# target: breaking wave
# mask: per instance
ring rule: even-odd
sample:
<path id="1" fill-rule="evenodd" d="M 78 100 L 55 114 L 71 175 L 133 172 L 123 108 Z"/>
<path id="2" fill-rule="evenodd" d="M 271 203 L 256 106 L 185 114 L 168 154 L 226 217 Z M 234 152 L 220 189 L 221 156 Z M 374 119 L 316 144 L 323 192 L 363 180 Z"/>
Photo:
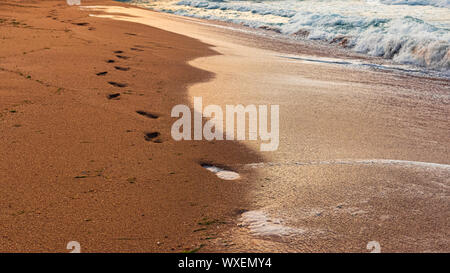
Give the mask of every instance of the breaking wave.
<path id="1" fill-rule="evenodd" d="M 293 0 L 265 1 L 184 0 L 171 2 L 150 2 L 143 0 L 131 2 L 139 3 L 154 9 L 179 15 L 236 23 L 255 28 L 262 28 L 271 30 L 300 39 L 320 40 L 361 53 L 393 60 L 394 62 L 450 73 L 450 0 L 311 0 L 297 1 Z"/>
<path id="2" fill-rule="evenodd" d="M 450 0 L 380 0 L 381 3 L 389 5 L 411 5 L 424 6 L 428 6 L 441 7 L 450 8 Z"/>

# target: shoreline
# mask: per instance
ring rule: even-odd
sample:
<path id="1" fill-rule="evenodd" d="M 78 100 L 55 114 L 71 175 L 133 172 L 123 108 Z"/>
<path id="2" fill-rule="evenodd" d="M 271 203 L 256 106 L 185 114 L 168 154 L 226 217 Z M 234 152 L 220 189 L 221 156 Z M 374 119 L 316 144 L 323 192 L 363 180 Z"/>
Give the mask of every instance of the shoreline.
<path id="1" fill-rule="evenodd" d="M 247 197 L 251 203 L 251 210 L 243 213 L 239 219 L 240 224 L 222 236 L 232 238 L 232 248 L 217 248 L 227 252 L 365 252 L 367 243 L 374 240 L 379 241 L 384 252 L 420 252 L 447 251 L 449 246 L 446 231 L 448 168 L 427 168 L 435 163 L 448 166 L 446 134 L 448 127 L 445 117 L 449 115 L 447 81 L 406 75 L 348 68 L 333 64 L 287 60 L 265 46 L 253 47 L 255 43 L 265 42 L 249 34 L 246 38 L 202 22 L 171 15 L 138 9 L 128 8 L 125 12 L 133 16 L 108 16 L 108 18 L 138 22 L 195 38 L 214 47 L 221 55 L 198 58 L 189 62 L 194 67 L 215 73 L 214 80 L 193 85 L 188 89 L 190 97 L 202 97 L 205 105 L 266 104 L 280 104 L 280 121 L 281 143 L 278 151 L 263 154 L 266 164 L 258 161 L 246 166 L 236 167 L 238 171 L 247 169 L 256 171 L 256 178 L 249 188 Z M 260 142 L 242 141 L 249 149 L 258 150 Z M 121 9 L 109 8 L 103 11 L 118 13 Z M 278 48 L 279 43 L 274 43 L 273 48 Z"/>
<path id="2" fill-rule="evenodd" d="M 8 17 L 9 27 L 24 27 L 3 39 L 9 56 L 2 56 L 1 73 L 10 87 L 0 87 L 0 96 L 7 98 L 0 106 L 8 109 L 0 119 L 4 133 L 0 141 L 3 150 L 7 151 L 0 167 L 3 174 L 0 232 L 1 251 L 36 251 L 65 252 L 65 242 L 79 239 L 83 252 L 365 252 L 367 242 L 377 240 L 384 252 L 423 252 L 448 251 L 448 176 L 448 98 L 447 81 L 350 68 L 333 64 L 284 59 L 278 52 L 288 52 L 281 42 L 218 28 L 197 19 L 178 17 L 107 0 L 82 2 L 87 6 L 111 5 L 103 11 L 80 10 L 52 0 L 37 5 L 49 12 L 47 20 L 28 15 L 14 23 Z M 170 109 L 177 104 L 192 105 L 194 96 L 202 97 L 204 105 L 269 104 L 280 105 L 280 146 L 278 152 L 259 153 L 260 141 L 206 141 L 176 142 L 170 138 Z M 238 172 L 241 179 L 225 182 L 204 168 L 206 163 Z M 32 49 L 17 47 L 12 41 L 29 39 L 27 24 L 33 29 Z M 113 93 L 120 93 L 120 100 L 106 98 Z M 161 133 L 156 139 L 146 136 L 155 132 Z M 301 47 L 302 54 L 315 53 Z"/>
<path id="3" fill-rule="evenodd" d="M 229 29 L 235 32 L 250 33 L 254 36 L 260 36 L 265 40 L 273 40 L 274 42 L 268 43 L 269 47 L 264 44 L 254 42 L 252 46 L 279 51 L 281 49 L 286 53 L 290 53 L 295 54 L 299 52 L 298 48 L 304 48 L 314 56 L 323 57 L 334 57 L 343 60 L 364 61 L 369 63 L 360 65 L 360 69 L 364 68 L 376 70 L 389 70 L 388 73 L 394 72 L 407 73 L 416 76 L 421 76 L 427 78 L 438 78 L 450 80 L 450 74 L 444 69 L 441 70 L 403 63 L 398 63 L 390 58 L 385 58 L 352 50 L 351 47 L 344 46 L 351 37 L 341 36 L 337 36 L 332 40 L 320 38 L 318 39 L 307 39 L 302 36 L 309 32 L 309 30 L 300 29 L 297 33 L 286 34 L 281 31 L 278 26 L 261 25 L 260 27 L 256 27 L 247 22 L 241 22 L 230 19 L 230 21 L 219 19 L 214 16 L 212 18 L 202 19 L 201 13 L 206 14 L 202 7 L 194 7 L 185 3 L 179 5 L 198 10 L 199 14 L 195 13 L 183 12 L 178 13 L 173 10 L 176 6 L 169 5 L 165 6 L 164 2 L 157 3 L 138 3 L 128 2 L 130 5 L 154 11 L 182 17 L 202 21 L 201 24 L 210 24 L 220 28 Z M 222 4 L 213 4 L 210 10 L 223 10 L 217 6 Z M 236 7 L 229 7 L 224 2 L 225 11 L 229 8 L 233 9 Z M 250 39 L 246 43 L 252 43 Z M 246 8 L 252 9 L 251 5 Z M 258 10 L 253 10 L 258 14 Z M 250 22 L 255 19 L 253 17 Z"/>

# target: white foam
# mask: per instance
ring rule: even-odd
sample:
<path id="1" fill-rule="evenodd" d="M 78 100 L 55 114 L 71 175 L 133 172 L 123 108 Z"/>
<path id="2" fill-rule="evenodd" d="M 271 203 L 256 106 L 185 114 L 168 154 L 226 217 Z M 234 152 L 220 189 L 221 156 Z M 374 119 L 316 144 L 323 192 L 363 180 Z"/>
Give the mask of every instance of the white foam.
<path id="1" fill-rule="evenodd" d="M 222 169 L 216 166 L 210 165 L 204 165 L 203 167 L 209 171 L 216 174 L 217 177 L 224 180 L 236 180 L 240 178 L 240 176 L 238 173 L 231 171 Z"/>
<path id="2" fill-rule="evenodd" d="M 290 227 L 283 225 L 281 219 L 270 219 L 265 212 L 258 210 L 253 211 L 249 211 L 242 214 L 241 218 L 242 226 L 249 228 L 251 233 L 256 236 L 276 236 L 283 237 L 295 235 L 304 233 L 305 230 L 297 228 Z"/>
<path id="3" fill-rule="evenodd" d="M 373 164 L 392 164 L 412 166 L 431 168 L 436 168 L 440 169 L 449 170 L 450 172 L 450 165 L 446 164 L 433 163 L 429 162 L 411 161 L 402 160 L 380 159 L 369 159 L 365 160 L 361 160 L 347 161 L 343 160 L 340 162 L 344 163 L 348 163 Z"/>
<path id="4" fill-rule="evenodd" d="M 450 0 L 379 0 L 381 3 L 389 5 L 399 5 L 426 6 L 443 7 L 450 8 Z"/>
<path id="5" fill-rule="evenodd" d="M 318 14 L 303 12 L 299 12 L 297 15 L 290 19 L 288 24 L 284 24 L 281 28 L 281 31 L 286 34 L 293 34 L 301 30 L 308 31 L 307 39 L 321 40 L 342 45 L 357 52 L 393 60 L 398 63 L 414 65 L 439 70 L 446 71 L 450 70 L 450 31 L 438 27 L 416 18 L 407 16 L 400 18 L 386 18 L 354 16 L 346 16 L 335 14 Z"/>
<path id="6" fill-rule="evenodd" d="M 313 161 L 301 161 L 282 163 L 267 162 L 263 163 L 252 163 L 244 165 L 249 168 L 259 168 L 267 166 L 288 165 L 296 165 L 300 166 L 311 165 L 336 165 L 338 164 L 349 165 L 396 165 L 410 167 L 414 167 L 429 168 L 440 169 L 446 171 L 450 171 L 450 165 L 437 163 L 416 161 L 399 160 L 387 159 L 334 159 L 336 160 Z"/>
<path id="7" fill-rule="evenodd" d="M 291 0 L 271 1 L 213 1 L 197 0 L 163 1 L 133 0 L 133 3 L 160 11 L 191 17 L 237 23 L 256 28 L 262 27 L 278 31 L 286 35 L 291 35 L 301 31 L 305 38 L 312 40 L 320 40 L 346 47 L 354 51 L 393 60 L 397 63 L 417 66 L 439 71 L 450 72 L 450 66 L 450 0 L 349 0 L 345 1 L 335 0 L 316 1 L 312 0 L 296 1 Z"/>

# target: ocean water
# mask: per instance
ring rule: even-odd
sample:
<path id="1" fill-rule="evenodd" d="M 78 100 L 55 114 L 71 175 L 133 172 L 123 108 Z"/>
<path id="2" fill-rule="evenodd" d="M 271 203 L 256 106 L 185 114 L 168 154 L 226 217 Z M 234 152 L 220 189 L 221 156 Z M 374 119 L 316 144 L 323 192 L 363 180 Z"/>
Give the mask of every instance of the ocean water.
<path id="1" fill-rule="evenodd" d="M 193 0 L 160 1 L 155 0 L 131 0 L 130 2 L 159 11 L 185 16 L 236 23 L 255 28 L 269 29 L 296 39 L 318 40 L 356 52 L 392 60 L 396 63 L 442 72 L 446 75 L 450 74 L 450 0 L 283 0 L 261 1 Z"/>

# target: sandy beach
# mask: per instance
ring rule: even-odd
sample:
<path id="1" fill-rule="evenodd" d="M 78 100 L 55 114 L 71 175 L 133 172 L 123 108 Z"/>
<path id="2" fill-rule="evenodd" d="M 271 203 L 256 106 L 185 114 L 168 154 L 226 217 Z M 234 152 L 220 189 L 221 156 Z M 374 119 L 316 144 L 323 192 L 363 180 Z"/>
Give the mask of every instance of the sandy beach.
<path id="1" fill-rule="evenodd" d="M 175 104 L 186 103 L 186 86 L 192 83 L 207 80 L 213 74 L 188 66 L 186 62 L 200 56 L 216 54 L 205 45 L 192 39 L 143 25 L 93 18 L 75 6 L 71 7 L 60 1 L 3 1 L 0 6 L 1 30 L 1 124 L 2 132 L 0 140 L 2 159 L 0 165 L 1 179 L 0 252 L 68 252 L 66 246 L 69 241 L 79 241 L 83 252 L 178 252 L 194 250 L 207 243 L 205 237 L 216 237 L 243 206 L 243 187 L 248 184 L 245 177 L 238 183 L 218 183 L 217 177 L 200 166 L 202 162 L 219 162 L 223 164 L 255 162 L 259 156 L 239 144 L 202 142 L 174 142 L 170 136 L 170 110 Z M 146 140 L 146 133 L 161 133 L 157 138 Z M 88 3 L 107 4 L 111 1 L 84 1 Z M 136 111 L 143 111 L 152 115 L 141 115 Z M 119 83 L 127 86 L 119 87 L 110 83 Z M 108 97 L 119 93 L 119 97 Z"/>
<path id="2" fill-rule="evenodd" d="M 368 252 L 367 242 L 377 241 L 383 252 L 448 252 L 450 248 L 449 234 L 450 204 L 449 199 L 450 175 L 449 140 L 450 92 L 448 80 L 407 74 L 396 71 L 367 69 L 339 64 L 345 62 L 379 63 L 383 60 L 314 44 L 276 40 L 265 30 L 253 32 L 241 26 L 164 14 L 112 1 L 83 1 L 81 8 L 58 1 L 9 1 L 0 3 L 1 52 L 0 57 L 1 160 L 0 165 L 0 252 L 67 252 L 66 245 L 69 241 L 79 241 L 84 252 Z M 201 97 L 204 105 L 280 105 L 279 148 L 272 152 L 260 152 L 261 141 L 174 141 L 171 136 L 171 109 L 178 104 L 193 105 L 193 97 Z M 240 179 L 224 181 L 201 166 L 205 163 L 238 172 Z"/>

